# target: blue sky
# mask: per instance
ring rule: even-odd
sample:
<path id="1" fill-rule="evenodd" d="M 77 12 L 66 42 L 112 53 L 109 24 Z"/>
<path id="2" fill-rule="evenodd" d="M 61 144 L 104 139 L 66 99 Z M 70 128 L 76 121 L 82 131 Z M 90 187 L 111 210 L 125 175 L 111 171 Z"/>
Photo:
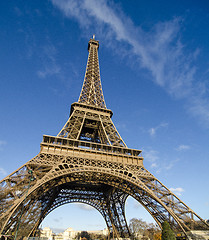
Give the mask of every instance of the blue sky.
<path id="1" fill-rule="evenodd" d="M 144 0 L 136 1 L 56 0 L 16 1 L 12 0 L 0 2 L 0 102 L 0 178 L 2 179 L 32 158 L 38 153 L 43 134 L 57 135 L 69 116 L 70 104 L 78 100 L 84 76 L 88 53 L 87 48 L 88 41 L 94 33 L 100 42 L 99 55 L 101 76 L 104 95 L 107 106 L 114 112 L 113 121 L 123 139 L 130 148 L 143 149 L 144 166 L 200 216 L 205 219 L 209 219 L 209 191 L 208 187 L 209 157 L 209 66 L 209 3 L 205 0 L 164 1 Z M 59 230 L 71 227 L 77 230 L 105 229 L 105 223 L 99 213 L 85 205 L 69 204 L 52 212 L 41 224 Z M 126 206 L 127 220 L 136 217 L 151 222 L 151 217 L 132 199 L 128 199 Z"/>

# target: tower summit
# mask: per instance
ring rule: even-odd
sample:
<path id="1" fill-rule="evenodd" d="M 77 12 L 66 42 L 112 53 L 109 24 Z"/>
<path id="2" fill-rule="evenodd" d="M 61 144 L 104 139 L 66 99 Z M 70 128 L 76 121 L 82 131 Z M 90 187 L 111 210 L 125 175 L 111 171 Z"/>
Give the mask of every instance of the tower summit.
<path id="1" fill-rule="evenodd" d="M 106 108 L 101 83 L 99 65 L 98 55 L 99 41 L 95 41 L 95 35 L 93 35 L 93 39 L 90 39 L 89 43 L 88 44 L 88 49 L 89 53 L 87 65 L 84 80 L 83 85 L 80 96 L 78 102 L 81 103 L 85 103 L 85 104 L 94 106 L 102 108 Z"/>
<path id="2" fill-rule="evenodd" d="M 30 237 L 35 236 L 41 223 L 48 214 L 58 207 L 68 203 L 80 202 L 90 205 L 100 212 L 106 223 L 110 234 L 118 239 L 131 237 L 125 214 L 125 204 L 127 197 L 131 196 L 147 210 L 160 227 L 164 221 L 167 221 L 175 232 L 187 238 L 193 233 L 198 234 L 197 230 L 209 230 L 209 225 L 184 203 L 144 167 L 141 150 L 131 149 L 127 147 L 115 127 L 111 119 L 112 111 L 106 108 L 101 85 L 98 56 L 99 42 L 93 37 L 88 44 L 89 55 L 82 90 L 78 101 L 72 104 L 69 118 L 57 136 L 43 136 L 40 153 L 1 181 L 0 186 L 0 234 L 15 235 L 18 240 L 24 236 Z"/>
<path id="3" fill-rule="evenodd" d="M 81 140 L 105 144 L 114 146 L 127 147 L 118 132 L 113 123 L 111 119 L 112 115 L 112 111 L 106 108 L 106 106 L 103 94 L 101 82 L 99 64 L 98 55 L 99 41 L 95 40 L 95 36 L 90 40 L 88 44 L 88 50 L 89 52 L 86 69 L 84 80 L 82 88 L 78 102 L 71 105 L 71 112 L 70 117 L 65 125 L 58 135 L 58 137 L 64 137 L 72 139 Z"/>

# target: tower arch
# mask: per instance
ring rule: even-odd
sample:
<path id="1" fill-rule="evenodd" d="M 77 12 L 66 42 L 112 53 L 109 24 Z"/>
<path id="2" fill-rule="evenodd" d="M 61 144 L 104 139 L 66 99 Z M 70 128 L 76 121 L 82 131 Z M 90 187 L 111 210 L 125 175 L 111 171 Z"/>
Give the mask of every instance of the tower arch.
<path id="1" fill-rule="evenodd" d="M 83 87 L 78 102 L 72 104 L 69 118 L 57 136 L 44 135 L 41 144 L 40 153 L 0 182 L 0 199 L 1 203 L 0 214 L 0 233 L 12 234 L 18 232 L 18 239 L 22 236 L 34 235 L 37 228 L 46 215 L 62 204 L 72 201 L 84 201 L 98 210 L 104 218 L 110 231 L 115 233 L 118 238 L 127 238 L 131 236 L 127 224 L 124 210 L 126 198 L 130 195 L 139 202 L 151 215 L 160 226 L 164 221 L 168 221 L 175 232 L 182 232 L 186 237 L 189 230 L 209 230 L 209 224 L 200 217 L 184 203 L 144 167 L 143 162 L 142 151 L 128 148 L 113 123 L 111 118 L 113 114 L 111 110 L 106 108 L 102 89 L 99 69 L 98 54 L 99 42 L 94 38 L 89 41 L 88 49 L 89 53 Z M 25 225 L 24 231 L 17 231 L 20 223 Z"/>

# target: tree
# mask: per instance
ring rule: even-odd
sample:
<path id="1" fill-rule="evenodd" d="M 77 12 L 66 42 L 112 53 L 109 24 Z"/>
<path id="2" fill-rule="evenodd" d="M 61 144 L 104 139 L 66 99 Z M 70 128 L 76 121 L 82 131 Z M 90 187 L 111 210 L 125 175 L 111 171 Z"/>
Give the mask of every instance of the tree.
<path id="1" fill-rule="evenodd" d="M 156 235 L 158 232 L 161 238 L 161 230 L 157 224 L 149 223 L 146 231 L 146 235 L 148 236 L 150 240 L 156 240 Z"/>
<path id="2" fill-rule="evenodd" d="M 141 239 L 145 240 L 148 239 L 152 240 L 156 239 L 154 237 L 155 233 L 159 232 L 160 230 L 158 226 L 152 223 L 148 223 L 139 219 L 134 218 L 130 220 L 129 228 L 132 235 L 136 240 L 139 236 L 140 234 Z"/>
<path id="3" fill-rule="evenodd" d="M 107 235 L 106 237 L 104 234 L 90 233 L 89 232 L 90 238 L 91 240 L 95 240 L 95 239 L 99 240 L 103 240 L 107 239 Z"/>
<path id="4" fill-rule="evenodd" d="M 76 237 L 78 240 L 81 239 L 91 240 L 90 235 L 87 233 L 89 232 L 83 231 L 80 233 L 78 233 Z"/>
<path id="5" fill-rule="evenodd" d="M 153 237 L 154 240 L 161 240 L 162 239 L 161 234 L 162 236 L 161 231 L 159 231 L 155 233 Z"/>
<path id="6" fill-rule="evenodd" d="M 141 220 L 142 219 L 132 218 L 130 221 L 129 227 L 131 234 L 136 235 L 138 233 L 143 234 L 145 230 L 146 230 L 148 226 L 146 222 Z"/>
<path id="7" fill-rule="evenodd" d="M 162 223 L 162 240 L 176 240 L 175 234 L 174 233 L 170 227 L 169 223 L 166 221 Z"/>

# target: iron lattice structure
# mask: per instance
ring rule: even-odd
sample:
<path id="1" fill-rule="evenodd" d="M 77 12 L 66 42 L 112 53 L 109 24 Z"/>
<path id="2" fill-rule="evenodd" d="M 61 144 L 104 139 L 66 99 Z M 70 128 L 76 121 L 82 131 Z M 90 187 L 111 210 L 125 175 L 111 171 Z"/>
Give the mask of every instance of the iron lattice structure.
<path id="1" fill-rule="evenodd" d="M 0 182 L 0 230 L 2 234 L 14 234 L 19 227 L 17 238 L 24 236 L 35 236 L 37 229 L 45 217 L 56 208 L 64 204 L 75 202 L 81 202 L 91 205 L 101 213 L 105 220 L 109 231 L 114 233 L 119 238 L 130 238 L 130 232 L 127 224 L 124 210 L 127 197 L 131 196 L 139 202 L 152 216 L 160 227 L 163 221 L 168 221 L 175 232 L 182 232 L 186 235 L 189 230 L 209 230 L 209 225 L 176 196 L 143 166 L 142 151 L 128 148 L 117 131 L 111 119 L 112 111 L 106 108 L 101 85 L 98 56 L 99 42 L 92 38 L 89 42 L 88 47 L 89 53 L 84 82 L 78 102 L 72 104 L 70 116 L 67 122 L 56 137 L 44 135 L 39 154 Z M 31 182 L 31 170 L 35 179 Z"/>

